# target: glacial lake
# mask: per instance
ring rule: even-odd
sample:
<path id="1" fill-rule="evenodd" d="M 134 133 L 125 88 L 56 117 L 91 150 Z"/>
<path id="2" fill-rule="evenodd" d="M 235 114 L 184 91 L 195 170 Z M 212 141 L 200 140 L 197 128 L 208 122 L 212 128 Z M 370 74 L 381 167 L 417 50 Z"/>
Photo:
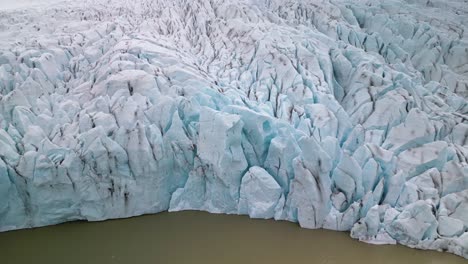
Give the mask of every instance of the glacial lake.
<path id="1" fill-rule="evenodd" d="M 349 264 L 358 263 L 387 264 L 443 264 L 468 263 L 465 259 L 446 253 L 416 250 L 400 246 L 378 246 L 362 243 L 350 238 L 348 233 L 323 230 L 311 230 L 299 228 L 298 224 L 281 221 L 250 219 L 246 216 L 209 214 L 204 212 L 187 211 L 183 212 L 166 213 L 102 222 L 75 222 L 41 228 L 0 233 L 0 263 L 7 264 L 27 263 L 42 264 L 97 264 L 116 263 L 143 264 L 149 263 L 154 264 L 202 263 L 207 264 L 251 263 L 286 264 L 300 263 L 325 264 L 344 263 Z"/>

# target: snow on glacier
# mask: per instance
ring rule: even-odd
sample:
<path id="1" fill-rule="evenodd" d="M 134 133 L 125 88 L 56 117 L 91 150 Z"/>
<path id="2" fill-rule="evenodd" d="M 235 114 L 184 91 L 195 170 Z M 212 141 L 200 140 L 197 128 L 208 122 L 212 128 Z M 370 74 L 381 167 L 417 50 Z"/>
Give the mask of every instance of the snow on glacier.
<path id="1" fill-rule="evenodd" d="M 0 231 L 40 226 L 81 219 L 93 221 L 166 211 L 199 210 L 297 222 L 303 227 L 351 231 L 352 237 L 371 243 L 398 243 L 417 248 L 448 251 L 468 258 L 468 8 L 463 0 L 377 0 L 315 0 L 293 1 L 265 0 L 208 1 L 91 0 L 80 2 L 47 2 L 55 4 L 0 11 Z"/>

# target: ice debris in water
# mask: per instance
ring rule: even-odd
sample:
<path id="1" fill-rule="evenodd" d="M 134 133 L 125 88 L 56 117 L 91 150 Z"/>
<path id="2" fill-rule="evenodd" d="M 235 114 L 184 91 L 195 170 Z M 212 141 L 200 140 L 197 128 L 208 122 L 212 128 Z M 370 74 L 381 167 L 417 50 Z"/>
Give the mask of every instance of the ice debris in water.
<path id="1" fill-rule="evenodd" d="M 159 0 L 70 1 L 46 7 L 0 11 L 0 230 L 34 227 L 81 219 L 93 221 L 159 212 L 193 209 L 297 222 L 303 227 L 351 231 L 352 237 L 371 243 L 399 243 L 416 248 L 448 251 L 468 258 L 468 7 L 464 1 L 424 0 L 353 0 L 257 1 Z"/>

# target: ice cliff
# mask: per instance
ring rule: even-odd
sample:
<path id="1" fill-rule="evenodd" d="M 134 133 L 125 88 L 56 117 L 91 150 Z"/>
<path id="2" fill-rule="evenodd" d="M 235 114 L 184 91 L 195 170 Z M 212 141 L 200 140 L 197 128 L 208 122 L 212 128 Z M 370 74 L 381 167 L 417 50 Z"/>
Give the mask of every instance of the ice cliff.
<path id="1" fill-rule="evenodd" d="M 152 0 L 97 0 L 68 2 L 46 7 L 0 11 L 0 230 L 34 227 L 81 219 L 94 221 L 166 211 L 199 210 L 297 222 L 303 227 L 351 231 L 351 237 L 372 243 L 399 243 L 416 248 L 448 251 L 468 258 L 468 8 L 466 0 L 306 0 L 302 1 L 258 0 Z"/>

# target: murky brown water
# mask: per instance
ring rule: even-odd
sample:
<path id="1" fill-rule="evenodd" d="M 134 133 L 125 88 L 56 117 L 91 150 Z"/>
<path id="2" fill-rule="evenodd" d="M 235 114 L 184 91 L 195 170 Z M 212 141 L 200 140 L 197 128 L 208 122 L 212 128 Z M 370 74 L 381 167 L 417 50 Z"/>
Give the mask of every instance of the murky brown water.
<path id="1" fill-rule="evenodd" d="M 0 233 L 0 263 L 5 264 L 27 263 L 42 264 L 63 264 L 124 263 L 139 264 L 150 263 L 155 264 L 202 263 L 206 264 L 249 263 L 287 264 L 294 263 L 311 263 L 326 264 L 341 263 L 354 264 L 373 263 L 443 264 L 468 263 L 465 259 L 445 253 L 415 250 L 399 246 L 376 246 L 358 242 L 350 238 L 348 234 L 333 231 L 300 229 L 297 224 L 270 220 L 252 220 L 245 216 L 227 215 L 217 215 L 200 212 L 187 211 L 174 213 L 164 213 L 128 219 L 107 221 L 97 223 L 77 222 L 42 228 Z"/>

